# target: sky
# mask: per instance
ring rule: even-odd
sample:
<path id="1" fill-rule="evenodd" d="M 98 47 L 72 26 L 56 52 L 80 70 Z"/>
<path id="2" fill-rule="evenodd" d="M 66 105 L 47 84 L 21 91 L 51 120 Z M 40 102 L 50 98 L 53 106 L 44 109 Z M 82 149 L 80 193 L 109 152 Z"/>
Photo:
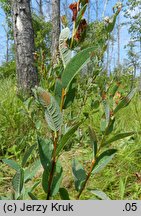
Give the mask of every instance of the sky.
<path id="1" fill-rule="evenodd" d="M 3 12 L 1 8 L 0 9 L 0 64 L 4 61 L 5 57 L 6 49 L 5 50 L 6 44 L 5 32 L 3 26 L 5 23 L 5 17 Z M 121 38 L 120 42 L 121 54 L 120 59 L 122 64 L 124 58 L 126 58 L 126 52 L 125 48 L 124 50 L 125 44 L 126 46 L 130 39 L 130 35 L 128 33 L 127 25 L 121 27 Z M 118 1 L 114 0 L 110 0 L 108 4 L 105 12 L 105 16 L 110 16 L 113 14 L 112 9 L 112 8 L 115 4 Z M 111 64 L 116 64 L 117 54 L 117 43 L 115 43 L 114 50 L 114 51 L 112 54 L 113 63 Z M 104 4 L 105 0 L 103 1 L 98 1 L 102 3 L 99 6 L 99 18 L 101 21 L 102 17 L 102 14 L 104 6 Z M 93 17 L 94 20 L 96 15 L 94 7 L 94 5 L 90 12 L 90 16 Z M 127 19 L 123 17 L 124 13 L 123 10 L 120 14 L 120 20 L 121 22 L 125 22 L 126 20 Z M 35 9 L 36 7 L 36 5 L 34 0 L 32 0 L 33 2 L 32 4 Z M 63 14 L 63 10 L 64 6 L 62 4 L 61 9 L 62 14 Z M 117 37 L 116 33 L 114 30 L 115 35 L 115 39 Z M 74 1 L 68 0 L 68 1 L 68 3 Z M 92 3 L 95 1 L 91 0 Z M 47 12 L 46 13 L 47 15 Z"/>

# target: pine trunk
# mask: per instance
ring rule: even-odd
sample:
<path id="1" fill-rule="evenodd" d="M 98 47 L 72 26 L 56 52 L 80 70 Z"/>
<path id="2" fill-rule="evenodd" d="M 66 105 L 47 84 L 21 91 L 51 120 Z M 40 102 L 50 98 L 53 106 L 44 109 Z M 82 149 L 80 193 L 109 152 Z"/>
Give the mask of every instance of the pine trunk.
<path id="1" fill-rule="evenodd" d="M 18 91 L 27 93 L 31 92 L 31 88 L 38 84 L 37 71 L 34 62 L 34 37 L 32 23 L 30 5 L 30 0 L 19 0 L 17 1 L 11 0 L 12 5 L 13 17 L 13 25 L 14 35 L 16 62 L 17 77 L 18 85 Z"/>

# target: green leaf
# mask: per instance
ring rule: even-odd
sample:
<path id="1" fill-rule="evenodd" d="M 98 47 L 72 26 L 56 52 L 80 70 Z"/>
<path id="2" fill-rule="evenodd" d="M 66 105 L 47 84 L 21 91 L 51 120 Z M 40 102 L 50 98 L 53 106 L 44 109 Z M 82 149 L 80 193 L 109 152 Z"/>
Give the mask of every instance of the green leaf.
<path id="1" fill-rule="evenodd" d="M 111 119 L 110 120 L 110 121 L 105 131 L 105 135 L 109 135 L 111 132 L 112 134 L 112 132 L 114 128 L 115 118 Z"/>
<path id="2" fill-rule="evenodd" d="M 57 77 L 55 84 L 55 97 L 59 105 L 60 105 L 62 93 L 62 89 L 63 89 L 62 85 L 62 81 L 58 78 Z"/>
<path id="3" fill-rule="evenodd" d="M 102 116 L 100 124 L 100 128 L 101 132 L 104 132 L 106 128 L 106 121 L 105 116 Z"/>
<path id="4" fill-rule="evenodd" d="M 116 107 L 113 113 L 115 114 L 121 109 L 127 106 L 128 105 L 135 94 L 136 92 L 136 88 L 135 88 L 125 97 L 121 100 L 121 101 Z"/>
<path id="5" fill-rule="evenodd" d="M 28 159 L 36 145 L 37 144 L 30 146 L 28 150 L 25 152 L 22 162 L 22 167 L 24 167 Z"/>
<path id="6" fill-rule="evenodd" d="M 110 119 L 110 108 L 107 100 L 103 100 L 104 111 L 105 113 L 106 122 L 106 126 L 108 126 Z"/>
<path id="7" fill-rule="evenodd" d="M 53 148 L 53 144 L 51 140 L 40 138 L 42 137 L 38 137 L 38 138 L 39 154 L 41 163 L 44 169 L 47 169 L 51 170 L 51 163 Z"/>
<path id="8" fill-rule="evenodd" d="M 23 188 L 24 178 L 24 173 L 23 169 L 21 169 L 17 171 L 12 180 L 12 184 L 15 191 L 19 194 L 20 194 Z"/>
<path id="9" fill-rule="evenodd" d="M 56 156 L 58 156 L 61 151 L 62 149 L 63 151 L 63 149 L 68 142 L 71 138 L 72 136 L 78 128 L 82 123 L 83 122 L 79 122 L 76 124 L 67 132 L 65 133 L 67 134 L 63 135 L 63 137 L 59 140 L 56 152 Z"/>
<path id="10" fill-rule="evenodd" d="M 21 169 L 21 166 L 14 161 L 10 159 L 2 159 L 2 161 L 12 168 L 17 171 Z"/>
<path id="11" fill-rule="evenodd" d="M 55 99 L 51 94 L 40 87 L 37 87 L 36 89 L 37 95 L 41 104 L 44 106 L 45 110 L 45 118 L 47 122 L 49 127 L 55 132 L 59 131 L 61 127 L 62 123 L 62 116 L 59 105 L 58 104 Z"/>
<path id="12" fill-rule="evenodd" d="M 112 99 L 115 95 L 120 85 L 120 83 L 118 81 L 112 88 L 110 92 L 110 96 Z"/>
<path id="13" fill-rule="evenodd" d="M 90 60 L 91 53 L 95 50 L 95 47 L 89 47 L 85 49 L 76 54 L 69 62 L 64 70 L 62 74 L 62 83 L 63 87 L 67 89 L 69 86 L 71 82 L 76 75 Z"/>
<path id="14" fill-rule="evenodd" d="M 70 60 L 72 55 L 72 51 L 69 49 L 66 41 L 67 41 L 70 35 L 70 30 L 67 26 L 66 28 L 64 28 L 61 32 L 59 39 L 59 47 L 60 55 L 63 63 L 64 69 Z"/>
<path id="15" fill-rule="evenodd" d="M 30 193 L 31 192 L 40 184 L 40 180 L 36 182 L 35 182 L 30 189 Z"/>
<path id="16" fill-rule="evenodd" d="M 102 146 L 109 144 L 113 142 L 127 137 L 135 134 L 137 132 L 131 131 L 133 132 L 129 132 L 121 133 L 117 134 L 111 138 L 110 137 L 107 141 L 106 139 L 105 142 L 103 142 Z"/>
<path id="17" fill-rule="evenodd" d="M 29 168 L 25 169 L 24 176 L 24 182 L 26 182 L 30 180 L 35 176 L 37 172 L 40 168 L 41 167 L 41 163 L 40 160 L 36 160 Z"/>
<path id="18" fill-rule="evenodd" d="M 48 191 L 48 185 L 49 177 L 50 173 L 49 170 L 45 169 L 42 176 L 42 186 L 45 193 L 49 192 Z"/>
<path id="19" fill-rule="evenodd" d="M 112 159 L 117 151 L 116 149 L 111 149 L 104 151 L 97 159 L 95 165 L 93 169 L 92 174 L 95 174 L 102 170 Z"/>
<path id="20" fill-rule="evenodd" d="M 96 100 L 91 102 L 91 107 L 94 109 L 98 109 L 100 104 L 99 100 Z"/>
<path id="21" fill-rule="evenodd" d="M 9 200 L 9 198 L 8 197 L 0 196 L 0 200 Z"/>
<path id="22" fill-rule="evenodd" d="M 61 165 L 59 161 L 57 161 L 55 168 L 55 170 L 52 183 L 51 188 L 51 195 L 52 197 L 56 195 L 59 191 L 60 185 L 62 181 L 63 174 L 63 170 Z"/>
<path id="23" fill-rule="evenodd" d="M 75 159 L 72 161 L 72 169 L 74 177 L 75 187 L 76 190 L 79 191 L 80 191 L 85 181 L 87 176 L 85 171 L 80 163 Z"/>
<path id="24" fill-rule="evenodd" d="M 33 200 L 38 200 L 38 199 L 33 193 L 29 192 L 28 193 L 29 197 Z"/>
<path id="25" fill-rule="evenodd" d="M 23 103 L 26 109 L 29 110 L 33 101 L 35 100 L 33 99 L 35 98 L 31 97 L 29 98 L 25 101 L 23 102 L 25 103 Z"/>
<path id="26" fill-rule="evenodd" d="M 128 177 L 128 176 L 124 179 L 120 177 L 119 185 L 120 199 L 121 200 L 125 199 L 124 198 L 125 193 L 126 189 L 126 185 Z"/>
<path id="27" fill-rule="evenodd" d="M 106 24 L 105 27 L 106 31 L 109 33 L 113 31 L 116 21 L 117 17 L 118 14 L 116 13 L 110 18 L 109 19 Z"/>
<path id="28" fill-rule="evenodd" d="M 40 130 L 42 125 L 42 122 L 39 120 L 38 119 L 35 123 L 35 126 L 37 130 Z"/>
<path id="29" fill-rule="evenodd" d="M 85 4 L 81 9 L 77 17 L 75 27 L 76 25 L 76 31 L 78 29 L 80 22 L 86 10 L 87 6 L 87 4 Z"/>
<path id="30" fill-rule="evenodd" d="M 63 109 L 65 109 L 69 107 L 73 102 L 75 97 L 76 91 L 76 79 L 73 79 L 69 86 L 68 92 L 67 93 L 65 97 Z"/>
<path id="31" fill-rule="evenodd" d="M 102 200 L 110 200 L 110 199 L 103 191 L 97 190 L 90 190 L 91 192 L 92 193 Z"/>
<path id="32" fill-rule="evenodd" d="M 97 150 L 97 139 L 96 134 L 93 128 L 89 126 L 89 133 L 90 137 L 93 150 L 93 158 L 95 159 L 96 158 Z"/>
<path id="33" fill-rule="evenodd" d="M 64 188 L 60 188 L 59 191 L 60 196 L 62 200 L 70 200 L 68 191 Z"/>

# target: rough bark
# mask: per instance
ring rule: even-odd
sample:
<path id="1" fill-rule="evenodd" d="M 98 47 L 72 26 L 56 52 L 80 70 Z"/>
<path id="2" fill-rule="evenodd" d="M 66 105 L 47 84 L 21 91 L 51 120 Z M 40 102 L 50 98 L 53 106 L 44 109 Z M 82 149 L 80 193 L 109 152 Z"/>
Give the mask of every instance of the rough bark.
<path id="1" fill-rule="evenodd" d="M 58 60 L 59 43 L 60 27 L 60 0 L 52 0 L 52 62 L 53 64 L 57 64 Z"/>
<path id="2" fill-rule="evenodd" d="M 16 65 L 17 75 L 18 87 L 18 91 L 21 91 L 26 93 L 31 92 L 31 88 L 38 84 L 38 80 L 37 71 L 34 62 L 34 35 L 33 31 L 31 15 L 30 4 L 30 0 L 20 0 L 14 1 L 16 0 L 11 0 L 11 4 L 13 13 L 13 25 L 14 35 L 15 47 Z"/>

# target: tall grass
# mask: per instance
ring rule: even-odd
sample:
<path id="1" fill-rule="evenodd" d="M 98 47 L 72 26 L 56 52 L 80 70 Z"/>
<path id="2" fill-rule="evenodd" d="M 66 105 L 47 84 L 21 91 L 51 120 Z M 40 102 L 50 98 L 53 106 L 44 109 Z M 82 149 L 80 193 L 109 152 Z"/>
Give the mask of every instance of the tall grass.
<path id="1" fill-rule="evenodd" d="M 112 199 L 141 199 L 141 140 L 140 135 L 135 135 L 135 136 L 126 138 L 126 139 L 113 143 L 112 146 L 118 148 L 118 153 L 109 166 L 107 166 L 105 170 L 94 176 L 92 176 L 88 186 L 89 189 L 98 189 L 102 190 Z M 23 155 L 24 149 L 35 142 L 35 132 L 28 118 L 23 111 L 23 103 L 19 99 L 16 94 L 16 84 L 14 79 L 7 78 L 7 79 L 0 80 L 0 158 L 7 158 L 14 157 L 15 160 L 19 160 Z M 79 148 L 74 145 L 70 151 L 63 153 L 61 159 L 64 169 L 65 178 L 63 183 L 73 196 L 74 196 L 73 180 L 72 173 L 67 171 L 71 169 L 71 161 L 72 157 L 76 156 L 82 163 L 87 162 L 84 166 L 88 166 L 91 152 L 90 152 L 88 140 L 82 139 L 83 143 L 79 144 Z M 120 111 L 119 115 L 117 115 L 117 121 L 118 131 L 129 131 L 133 130 L 137 131 L 141 131 L 141 100 L 137 94 L 131 102 L 129 106 Z M 11 175 L 9 169 L 6 173 L 7 167 L 3 164 L 1 164 L 0 169 L 0 194 L 5 191 L 7 191 L 7 185 L 5 188 L 5 178 L 10 185 L 10 174 L 12 177 L 13 173 Z M 88 194 L 87 190 L 83 195 L 81 199 L 95 199 L 94 194 Z M 95 119 L 95 124 L 96 126 L 96 121 L 99 122 L 98 115 Z M 42 193 L 39 197 L 43 198 Z M 38 190 L 37 193 L 40 193 Z"/>
<path id="2" fill-rule="evenodd" d="M 0 157 L 4 157 L 7 155 L 8 157 L 13 156 L 17 157 L 18 159 L 21 154 L 21 152 L 25 147 L 26 145 L 30 145 L 34 140 L 34 134 L 30 123 L 27 117 L 22 110 L 23 109 L 23 105 L 21 101 L 19 99 L 16 94 L 16 84 L 14 79 L 6 78 L 8 79 L 4 79 L 0 80 Z"/>

